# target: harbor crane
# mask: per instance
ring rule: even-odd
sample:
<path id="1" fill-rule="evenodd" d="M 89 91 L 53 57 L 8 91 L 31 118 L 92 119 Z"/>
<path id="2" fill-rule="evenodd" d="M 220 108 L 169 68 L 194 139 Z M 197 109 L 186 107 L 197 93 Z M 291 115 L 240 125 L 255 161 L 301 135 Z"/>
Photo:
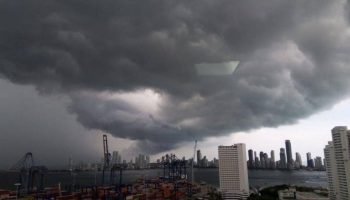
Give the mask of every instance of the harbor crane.
<path id="1" fill-rule="evenodd" d="M 111 155 L 109 152 L 108 146 L 108 142 L 107 135 L 103 135 L 103 143 L 104 157 L 104 161 L 102 175 L 102 185 L 106 184 L 105 183 L 105 176 L 107 171 L 109 171 L 110 179 L 109 183 L 112 184 L 113 184 L 115 180 L 116 172 L 117 171 L 119 170 L 119 186 L 121 185 L 122 179 L 122 174 L 123 166 L 116 164 L 110 163 L 111 161 Z"/>
<path id="2" fill-rule="evenodd" d="M 33 191 L 36 186 L 36 190 L 43 190 L 44 186 L 43 184 L 44 180 L 44 176 L 46 173 L 48 169 L 44 166 L 37 166 L 34 164 L 34 160 L 33 155 L 31 152 L 27 152 L 23 157 L 10 168 L 10 170 L 19 172 L 19 176 L 18 183 L 19 189 L 20 191 L 22 186 L 23 188 L 22 192 L 23 191 L 28 194 L 33 192 Z"/>

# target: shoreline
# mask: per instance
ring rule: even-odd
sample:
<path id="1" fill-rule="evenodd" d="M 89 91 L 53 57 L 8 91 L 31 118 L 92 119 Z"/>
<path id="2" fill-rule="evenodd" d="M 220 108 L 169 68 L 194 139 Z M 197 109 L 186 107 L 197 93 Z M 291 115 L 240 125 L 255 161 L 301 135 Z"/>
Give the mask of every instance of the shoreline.
<path id="1" fill-rule="evenodd" d="M 297 171 L 316 172 L 324 172 L 327 170 L 320 170 L 303 168 L 301 169 L 248 169 L 248 173 L 250 171 L 275 171 L 292 172 Z M 145 168 L 143 169 L 123 169 L 123 171 L 136 171 L 155 170 L 161 170 L 164 168 Z M 48 169 L 48 172 L 71 172 L 70 170 L 66 169 Z M 203 168 L 194 167 L 194 169 L 199 170 L 213 170 L 218 169 L 217 167 L 213 167 Z M 96 170 L 90 169 L 88 170 L 73 170 L 73 172 L 96 172 Z M 16 172 L 16 171 L 5 169 L 0 169 L 0 173 L 7 172 Z M 102 170 L 97 170 L 97 172 L 102 172 Z"/>
<path id="2" fill-rule="evenodd" d="M 305 170 L 291 171 L 277 171 L 249 170 L 249 178 L 250 188 L 256 188 L 271 187 L 284 184 L 301 186 L 302 187 L 327 188 L 328 186 L 325 173 L 321 171 L 309 171 Z M 72 175 L 69 171 L 59 171 L 55 170 L 53 171 L 49 171 L 45 177 L 45 186 L 55 186 L 59 181 L 63 185 L 67 185 L 72 184 L 74 178 L 74 180 L 76 185 L 94 185 L 97 176 L 97 185 L 101 183 L 101 172 L 91 171 L 80 171 L 76 172 Z M 201 169 L 195 169 L 195 182 L 199 183 L 204 182 L 209 186 L 217 188 L 219 187 L 218 169 Z M 137 178 L 141 178 L 144 174 L 147 177 L 153 177 L 162 176 L 163 174 L 162 169 L 144 169 L 142 170 L 124 170 L 122 183 L 126 184 L 131 183 Z M 12 189 L 16 188 L 12 185 L 18 180 L 18 172 L 12 171 L 0 171 L 0 188 Z"/>

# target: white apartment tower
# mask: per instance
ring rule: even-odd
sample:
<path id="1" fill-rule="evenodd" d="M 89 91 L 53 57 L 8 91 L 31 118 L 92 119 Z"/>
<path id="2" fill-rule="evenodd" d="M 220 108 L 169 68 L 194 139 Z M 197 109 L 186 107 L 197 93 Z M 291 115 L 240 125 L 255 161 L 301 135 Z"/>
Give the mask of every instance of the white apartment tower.
<path id="1" fill-rule="evenodd" d="M 247 162 L 246 148 L 245 144 L 236 144 L 232 146 L 218 146 L 219 162 L 219 168 L 220 190 L 222 191 L 224 199 L 246 199 L 249 195 L 249 186 L 248 177 Z"/>
<path id="2" fill-rule="evenodd" d="M 326 146 L 324 150 L 326 163 L 326 167 L 328 179 L 330 194 L 329 193 L 330 200 L 350 200 L 350 160 L 349 162 L 350 156 L 350 131 L 344 126 L 339 126 L 332 129 L 332 136 L 333 142 L 329 142 Z"/>
<path id="3" fill-rule="evenodd" d="M 339 194 L 338 187 L 336 177 L 337 172 L 336 169 L 335 156 L 333 142 L 328 142 L 328 144 L 324 149 L 326 171 L 327 171 L 328 182 L 329 192 L 329 196 L 330 200 L 336 200 L 340 198 L 337 198 L 338 194 Z"/>

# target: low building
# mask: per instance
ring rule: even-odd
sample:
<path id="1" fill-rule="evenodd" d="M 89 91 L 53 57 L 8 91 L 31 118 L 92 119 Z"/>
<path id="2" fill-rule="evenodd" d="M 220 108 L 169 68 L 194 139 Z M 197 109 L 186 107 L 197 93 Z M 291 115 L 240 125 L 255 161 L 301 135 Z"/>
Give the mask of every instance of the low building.
<path id="1" fill-rule="evenodd" d="M 10 196 L 11 192 L 6 190 L 0 190 L 0 200 L 5 199 L 3 200 L 8 199 L 10 198 Z"/>
<path id="2" fill-rule="evenodd" d="M 320 193 L 315 191 L 311 192 L 303 192 L 297 191 L 294 187 L 290 187 L 289 189 L 283 190 L 278 191 L 278 194 L 279 200 L 329 200 L 329 198 L 328 197 L 323 195 Z"/>

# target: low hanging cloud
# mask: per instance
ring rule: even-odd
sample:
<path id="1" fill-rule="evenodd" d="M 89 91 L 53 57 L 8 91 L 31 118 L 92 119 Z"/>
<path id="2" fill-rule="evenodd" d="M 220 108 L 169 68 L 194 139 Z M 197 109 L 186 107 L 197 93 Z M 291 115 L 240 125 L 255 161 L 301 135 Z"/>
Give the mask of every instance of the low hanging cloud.
<path id="1" fill-rule="evenodd" d="M 0 33 L 0 74 L 14 83 L 35 85 L 42 94 L 62 93 L 70 97 L 71 103 L 68 109 L 85 128 L 106 131 L 117 137 L 139 141 L 139 148 L 152 153 L 174 148 L 181 142 L 261 128 L 295 123 L 299 120 L 332 106 L 349 95 L 350 73 L 350 45 L 349 6 L 346 0 L 327 1 L 323 0 L 297 1 L 280 0 L 214 1 L 210 0 L 178 1 L 153 0 L 149 1 L 97 1 L 93 0 L 61 1 L 13 1 L 0 1 L 0 21 L 2 25 Z M 239 68 L 232 75 L 214 76 L 198 76 L 195 66 L 204 63 L 227 63 L 240 60 Z"/>

